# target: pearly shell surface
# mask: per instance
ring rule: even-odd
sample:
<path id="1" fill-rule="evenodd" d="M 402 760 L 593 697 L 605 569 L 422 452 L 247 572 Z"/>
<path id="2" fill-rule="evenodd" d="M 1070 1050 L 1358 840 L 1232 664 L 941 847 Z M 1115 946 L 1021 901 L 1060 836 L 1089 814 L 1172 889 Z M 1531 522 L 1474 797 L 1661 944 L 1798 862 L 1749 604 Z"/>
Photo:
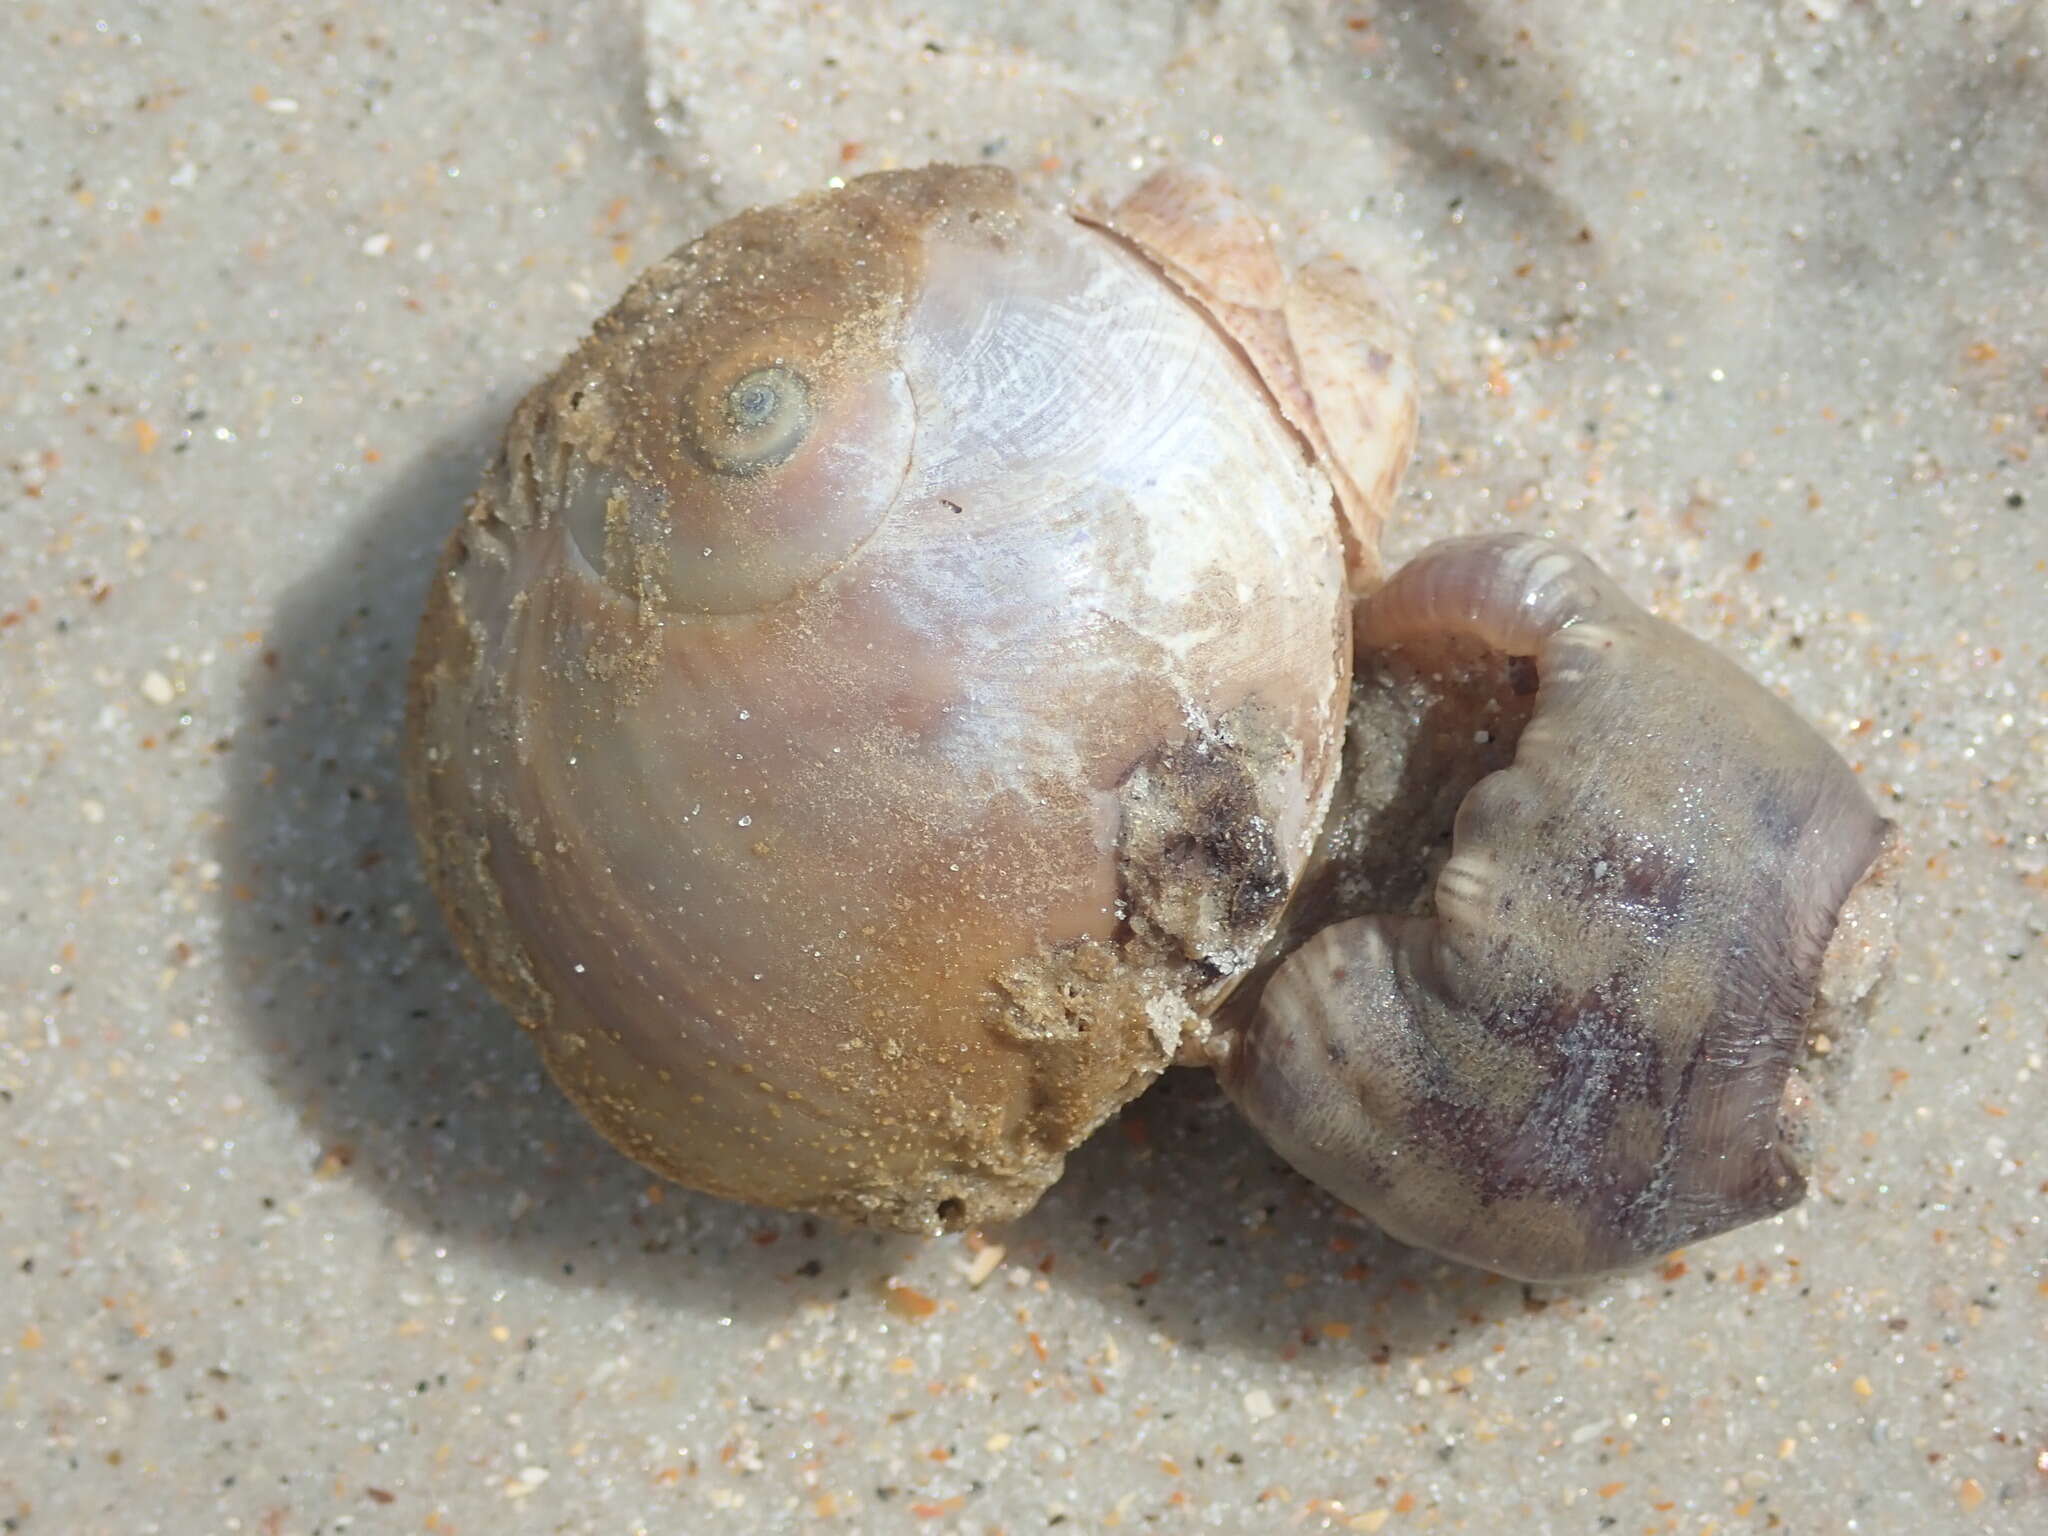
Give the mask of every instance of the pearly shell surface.
<path id="1" fill-rule="evenodd" d="M 648 271 L 514 416 L 500 454 L 448 544 L 420 634 L 409 726 L 409 779 L 428 872 L 468 960 L 534 1035 L 556 1080 L 617 1146 L 664 1175 L 714 1193 L 915 1230 L 1000 1220 L 1027 1208 L 1060 1170 L 1062 1156 L 1168 1063 L 1269 940 L 1317 835 L 1339 758 L 1350 654 L 1348 570 L 1372 569 L 1354 504 L 1338 517 L 1328 474 L 1225 329 L 1143 252 L 1146 243 L 1028 207 L 1005 172 L 941 167 L 882 175 L 732 220 Z M 1412 389 L 1382 349 L 1378 388 L 1396 420 L 1379 435 L 1339 424 L 1388 492 L 1413 430 Z M 1392 345 L 1378 333 L 1303 346 L 1307 356 Z"/>
<path id="2" fill-rule="evenodd" d="M 1540 538 L 1509 534 L 1433 545 L 1360 607 L 1360 651 L 1431 655 L 1458 643 L 1534 663 L 1524 671 L 1535 701 L 1507 766 L 1477 779 L 1458 808 L 1451 850 L 1425 914 L 1346 917 L 1322 926 L 1278 967 L 1218 1070 L 1228 1092 L 1289 1162 L 1406 1242 L 1524 1279 L 1564 1280 L 1644 1263 L 1685 1244 L 1786 1209 L 1806 1192 L 1810 1050 L 1856 1018 L 1891 953 L 1890 829 L 1842 759 L 1796 713 L 1707 645 L 1641 610 L 1582 554 Z"/>

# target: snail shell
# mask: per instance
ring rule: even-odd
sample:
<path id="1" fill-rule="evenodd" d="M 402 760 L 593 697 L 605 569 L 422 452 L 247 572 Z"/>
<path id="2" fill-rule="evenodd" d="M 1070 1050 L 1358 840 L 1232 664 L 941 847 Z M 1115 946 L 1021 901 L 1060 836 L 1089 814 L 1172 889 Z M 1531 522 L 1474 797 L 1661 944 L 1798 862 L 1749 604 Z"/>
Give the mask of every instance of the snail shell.
<path id="1" fill-rule="evenodd" d="M 1321 264 L 1298 290 L 1280 272 L 1256 219 L 1211 177 L 1169 176 L 1093 224 L 1030 209 L 1002 171 L 938 167 L 883 175 L 733 219 L 647 272 L 514 416 L 500 454 L 448 544 L 420 631 L 409 723 L 409 778 L 427 871 L 468 960 L 533 1034 L 562 1089 L 625 1152 L 670 1178 L 718 1194 L 917 1230 L 1002 1220 L 1031 1205 L 1076 1144 L 1169 1062 L 1270 940 L 1317 835 L 1338 762 L 1350 655 L 1350 587 L 1377 574 L 1377 522 L 1413 438 L 1413 380 L 1373 292 L 1342 264 Z"/>
<path id="2" fill-rule="evenodd" d="M 1805 1192 L 1809 1044 L 1855 1015 L 1888 956 L 1894 895 L 1887 877 L 1892 833 L 1842 759 L 1789 708 L 1709 647 L 1641 610 L 1581 554 L 1538 538 L 1502 536 L 1434 545 L 1361 606 L 1360 648 L 1423 655 L 1462 643 L 1533 661 L 1534 708 L 1505 768 L 1482 777 L 1465 795 L 1428 915 L 1351 917 L 1320 929 L 1278 967 L 1219 1068 L 1227 1092 L 1293 1165 L 1406 1242 L 1518 1277 L 1557 1280 L 1622 1268 L 1790 1206 Z"/>

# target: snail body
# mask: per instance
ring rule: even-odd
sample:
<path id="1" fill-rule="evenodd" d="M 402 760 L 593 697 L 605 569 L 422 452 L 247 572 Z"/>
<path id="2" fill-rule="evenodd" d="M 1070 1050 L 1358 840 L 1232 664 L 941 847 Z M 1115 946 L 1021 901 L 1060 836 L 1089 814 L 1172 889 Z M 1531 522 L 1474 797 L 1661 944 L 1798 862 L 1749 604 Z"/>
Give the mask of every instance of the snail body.
<path id="1" fill-rule="evenodd" d="M 1422 653 L 1458 642 L 1533 662 L 1534 704 L 1506 765 L 1465 792 L 1428 915 L 1353 916 L 1320 928 L 1279 967 L 1218 1069 L 1229 1094 L 1294 1166 L 1407 1242 L 1522 1278 L 1558 1280 L 1627 1267 L 1794 1205 L 1806 1191 L 1810 1051 L 1863 1003 L 1890 943 L 1889 827 L 1845 763 L 1796 713 L 1708 646 L 1640 609 L 1581 553 L 1539 538 L 1505 535 L 1432 545 L 1361 606 L 1360 651 Z"/>
<path id="2" fill-rule="evenodd" d="M 729 221 L 648 272 L 514 416 L 502 451 L 450 542 L 421 628 L 409 729 L 409 774 L 426 866 L 467 959 L 534 1035 L 562 1088 L 622 1150 L 668 1177 L 717 1194 L 917 1230 L 1002 1220 L 1031 1205 L 1072 1147 L 1166 1065 L 1262 951 L 1315 841 L 1339 759 L 1350 655 L 1350 585 L 1376 569 L 1376 514 L 1413 436 L 1413 395 L 1363 287 L 1317 313 L 1367 334 L 1304 348 L 1379 354 L 1374 396 L 1396 407 L 1377 433 L 1359 430 L 1355 400 L 1333 403 L 1351 471 L 1304 437 L 1317 397 L 1298 371 L 1271 380 L 1138 235 L 1031 209 L 1006 172 L 941 167 L 878 176 Z M 1256 221 L 1219 191 L 1205 206 L 1231 241 L 1187 253 L 1192 268 L 1228 285 L 1233 261 L 1264 246 Z M 1263 366 L 1295 368 L 1285 344 Z"/>

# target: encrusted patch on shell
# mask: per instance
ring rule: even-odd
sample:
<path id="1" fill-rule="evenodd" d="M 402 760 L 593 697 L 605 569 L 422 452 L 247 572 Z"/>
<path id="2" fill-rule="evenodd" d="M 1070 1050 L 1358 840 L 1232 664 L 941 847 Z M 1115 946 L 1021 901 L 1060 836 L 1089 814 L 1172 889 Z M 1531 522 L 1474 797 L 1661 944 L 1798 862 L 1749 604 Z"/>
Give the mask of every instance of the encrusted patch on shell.
<path id="1" fill-rule="evenodd" d="M 1264 788 L 1299 750 L 1282 734 L 1263 724 L 1254 711 L 1240 711 L 1237 718 L 1163 746 L 1136 766 L 1120 788 L 1120 875 L 1126 912 L 1140 939 L 1199 968 L 1205 983 L 1238 977 L 1251 966 L 1292 894 L 1294 870 L 1284 850 L 1274 808 L 1264 803 Z"/>

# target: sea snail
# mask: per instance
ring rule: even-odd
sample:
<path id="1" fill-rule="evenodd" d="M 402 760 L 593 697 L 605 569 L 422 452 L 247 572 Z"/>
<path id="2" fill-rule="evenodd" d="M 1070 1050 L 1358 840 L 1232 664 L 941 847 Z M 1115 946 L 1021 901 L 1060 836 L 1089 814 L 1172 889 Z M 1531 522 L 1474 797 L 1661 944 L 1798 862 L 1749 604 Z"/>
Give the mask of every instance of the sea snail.
<path id="1" fill-rule="evenodd" d="M 1382 587 L 1377 531 L 1414 439 L 1415 376 L 1390 313 L 1366 278 L 1330 257 L 1285 271 L 1254 212 L 1209 172 L 1165 171 L 1106 214 L 1039 212 L 1000 170 L 941 167 L 877 175 L 726 222 L 647 272 L 523 404 L 444 553 L 414 654 L 407 773 L 426 870 L 466 959 L 536 1038 L 553 1077 L 614 1144 L 657 1172 L 711 1193 L 917 1231 L 999 1222 L 1030 1207 L 1078 1143 L 1173 1061 L 1206 1062 L 1282 1155 L 1405 1240 L 1520 1275 L 1616 1268 L 1790 1203 L 1805 1041 L 1869 986 L 1837 949 L 1882 949 L 1870 870 L 1888 834 L 1844 764 L 1796 717 L 1711 651 L 1639 612 L 1581 557 L 1534 540 L 1439 546 Z M 1397 811 L 1372 769 L 1421 740 L 1386 681 L 1395 655 L 1409 678 L 1535 679 L 1496 710 L 1493 752 L 1460 755 L 1444 782 L 1473 779 L 1449 863 L 1404 922 L 1375 918 L 1374 831 Z"/>

